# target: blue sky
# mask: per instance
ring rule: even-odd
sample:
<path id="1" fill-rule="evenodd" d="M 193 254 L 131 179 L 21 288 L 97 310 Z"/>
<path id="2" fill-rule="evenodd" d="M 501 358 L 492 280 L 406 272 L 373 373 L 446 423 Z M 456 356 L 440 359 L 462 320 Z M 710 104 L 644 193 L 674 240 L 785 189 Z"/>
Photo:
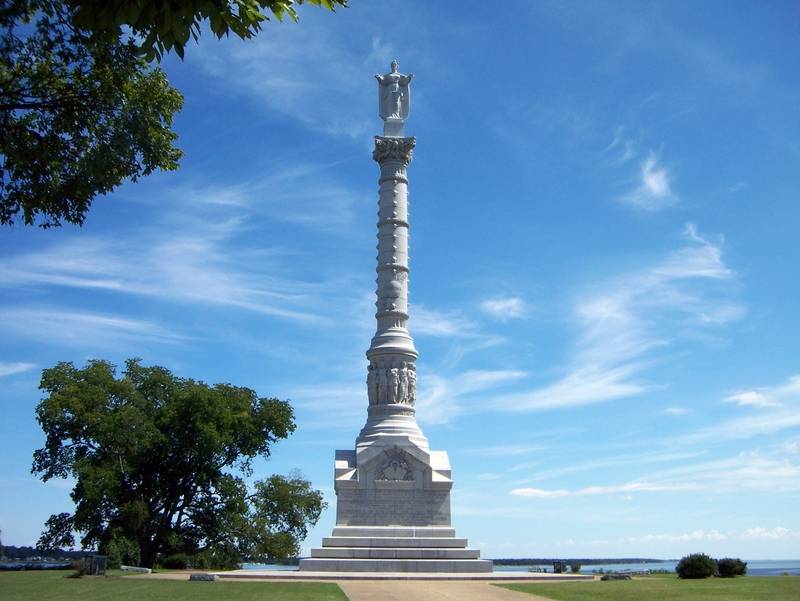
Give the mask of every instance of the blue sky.
<path id="1" fill-rule="evenodd" d="M 256 476 L 298 468 L 326 494 L 330 506 L 304 546 L 318 545 L 334 524 L 333 449 L 350 448 L 366 417 L 365 352 L 374 329 L 374 261 L 377 167 L 370 158 L 372 136 L 380 132 L 374 75 L 397 57 L 402 71 L 415 73 L 408 133 L 418 138 L 411 175 L 411 331 L 420 352 L 418 418 L 434 449 L 448 450 L 454 472 L 453 525 L 487 556 L 676 556 L 695 551 L 752 558 L 800 557 L 800 319 L 798 315 L 800 202 L 800 8 L 793 2 L 509 2 L 487 10 L 485 3 L 352 2 L 335 15 L 303 6 L 300 24 L 268 25 L 256 40 L 218 42 L 206 34 L 182 63 L 171 56 L 163 66 L 187 100 L 176 124 L 185 155 L 180 171 L 152 176 L 96 201 L 86 225 L 43 231 L 21 227 L 0 230 L 0 526 L 5 544 L 32 544 L 49 514 L 70 509 L 69 482 L 42 484 L 29 474 L 31 454 L 43 441 L 33 416 L 40 370 L 62 360 L 141 358 L 187 377 L 252 387 L 262 395 L 291 399 L 299 430 L 257 466 Z"/>

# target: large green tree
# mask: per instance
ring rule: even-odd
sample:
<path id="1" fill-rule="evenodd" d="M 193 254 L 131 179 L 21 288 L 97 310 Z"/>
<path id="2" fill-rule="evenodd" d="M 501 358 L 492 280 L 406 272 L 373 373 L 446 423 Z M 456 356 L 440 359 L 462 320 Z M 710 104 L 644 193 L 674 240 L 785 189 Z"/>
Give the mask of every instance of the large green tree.
<path id="1" fill-rule="evenodd" d="M 32 472 L 45 480 L 72 477 L 75 481 L 71 495 L 76 507 L 74 513 L 50 516 L 39 547 L 70 546 L 71 529 L 80 533 L 83 548 L 96 548 L 152 568 L 159 556 L 184 553 L 204 564 L 228 565 L 243 559 L 275 559 L 296 555 L 309 526 L 315 524 L 325 504 L 320 493 L 299 475 L 274 475 L 249 486 L 244 479 L 252 475 L 252 460 L 258 456 L 269 457 L 271 444 L 288 436 L 295 428 L 292 410 L 287 402 L 272 398 L 261 398 L 252 390 L 225 384 L 211 385 L 175 376 L 163 367 L 143 367 L 138 360 L 129 360 L 119 378 L 114 365 L 97 359 L 80 369 L 67 362 L 43 371 L 40 388 L 46 393 L 35 412 L 47 438 L 44 447 L 34 452 Z"/>
<path id="2" fill-rule="evenodd" d="M 292 0 L 0 0 L 0 224 L 22 223 L 50 227 L 67 223 L 82 224 L 94 198 L 113 190 L 126 180 L 134 181 L 156 170 L 176 170 L 181 153 L 174 145 L 177 135 L 171 130 L 174 114 L 181 109 L 182 96 L 169 85 L 163 71 L 150 63 L 172 49 L 182 57 L 189 38 L 197 40 L 205 23 L 217 38 L 232 34 L 248 39 L 260 31 L 263 21 L 287 17 L 298 20 Z M 346 5 L 346 0 L 306 0 L 329 9 Z"/>

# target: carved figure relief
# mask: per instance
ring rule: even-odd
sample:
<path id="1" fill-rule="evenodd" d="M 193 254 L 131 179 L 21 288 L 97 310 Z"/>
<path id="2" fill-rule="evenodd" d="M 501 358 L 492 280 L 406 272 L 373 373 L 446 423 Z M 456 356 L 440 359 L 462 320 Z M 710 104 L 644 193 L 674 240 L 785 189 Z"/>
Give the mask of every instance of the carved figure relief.
<path id="1" fill-rule="evenodd" d="M 371 363 L 368 367 L 367 385 L 368 391 L 368 400 L 370 405 L 375 405 L 378 401 L 378 380 L 376 371 L 373 365 Z"/>
<path id="2" fill-rule="evenodd" d="M 398 394 L 400 378 L 399 370 L 396 368 L 392 368 L 388 370 L 388 383 L 389 381 L 388 399 L 387 399 L 389 403 L 397 403 L 399 398 Z"/>
<path id="3" fill-rule="evenodd" d="M 406 362 L 402 362 L 400 370 L 401 377 L 399 379 L 398 387 L 397 402 L 404 403 L 408 403 L 408 394 L 409 372 Z"/>
<path id="4" fill-rule="evenodd" d="M 407 376 L 408 377 L 407 400 L 408 404 L 415 405 L 416 399 L 416 374 L 414 369 L 409 369 Z"/>
<path id="5" fill-rule="evenodd" d="M 407 460 L 405 451 L 398 447 L 394 446 L 384 451 L 385 457 L 385 462 L 380 466 L 376 472 L 375 480 L 382 481 L 413 481 L 414 477 L 413 472 Z"/>
<path id="6" fill-rule="evenodd" d="M 377 374 L 378 386 L 378 397 L 376 402 L 380 404 L 387 398 L 388 388 L 388 379 L 387 374 L 385 369 L 379 369 Z"/>
<path id="7" fill-rule="evenodd" d="M 371 362 L 368 368 L 367 382 L 369 405 L 382 404 L 403 404 L 414 405 L 416 398 L 416 372 L 412 362 L 401 361 L 398 367 L 393 366 L 389 367 L 383 366 L 376 362 Z"/>

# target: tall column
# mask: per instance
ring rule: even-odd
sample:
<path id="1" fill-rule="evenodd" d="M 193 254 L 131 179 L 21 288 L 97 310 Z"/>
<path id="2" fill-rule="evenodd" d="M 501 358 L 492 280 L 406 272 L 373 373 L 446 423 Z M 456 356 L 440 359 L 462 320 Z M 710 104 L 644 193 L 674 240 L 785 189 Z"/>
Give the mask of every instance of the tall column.
<path id="1" fill-rule="evenodd" d="M 418 354 L 408 330 L 408 239 L 409 235 L 407 167 L 411 160 L 415 141 L 413 137 L 376 136 L 373 158 L 380 166 L 379 188 L 377 277 L 376 333 L 366 354 L 369 361 L 367 382 L 369 403 L 367 422 L 357 440 L 357 446 L 370 443 L 387 436 L 406 435 L 417 445 L 427 448 L 428 444 L 416 421 L 415 414 L 416 386 L 416 361 Z"/>

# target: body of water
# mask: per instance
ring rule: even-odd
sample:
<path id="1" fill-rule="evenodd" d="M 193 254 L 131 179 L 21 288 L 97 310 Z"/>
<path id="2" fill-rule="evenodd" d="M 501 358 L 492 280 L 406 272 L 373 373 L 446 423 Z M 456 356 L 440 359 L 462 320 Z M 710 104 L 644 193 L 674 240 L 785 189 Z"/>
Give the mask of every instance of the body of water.
<path id="1" fill-rule="evenodd" d="M 647 563 L 618 563 L 587 565 L 582 566 L 581 573 L 588 574 L 602 570 L 606 572 L 637 572 L 651 570 L 663 570 L 674 572 L 678 560 Z M 791 575 L 800 575 L 800 560 L 747 560 L 747 574 L 755 576 L 772 576 L 787 573 Z M 527 571 L 529 566 L 502 566 L 495 566 L 495 571 Z M 546 568 L 548 572 L 552 572 L 552 564 L 533 567 Z"/>
<path id="2" fill-rule="evenodd" d="M 649 570 L 666 570 L 673 573 L 678 561 L 664 561 L 648 563 L 613 563 L 582 566 L 581 574 L 590 574 L 602 570 L 606 572 L 639 572 Z M 800 576 L 800 560 L 747 560 L 748 575 L 757 576 L 777 576 L 786 573 Z M 298 566 L 291 566 L 272 564 L 254 564 L 243 564 L 241 569 L 250 570 L 299 570 Z M 495 565 L 494 572 L 527 572 L 530 566 Z M 546 568 L 548 572 L 552 572 L 552 564 L 532 566 L 539 568 Z"/>

